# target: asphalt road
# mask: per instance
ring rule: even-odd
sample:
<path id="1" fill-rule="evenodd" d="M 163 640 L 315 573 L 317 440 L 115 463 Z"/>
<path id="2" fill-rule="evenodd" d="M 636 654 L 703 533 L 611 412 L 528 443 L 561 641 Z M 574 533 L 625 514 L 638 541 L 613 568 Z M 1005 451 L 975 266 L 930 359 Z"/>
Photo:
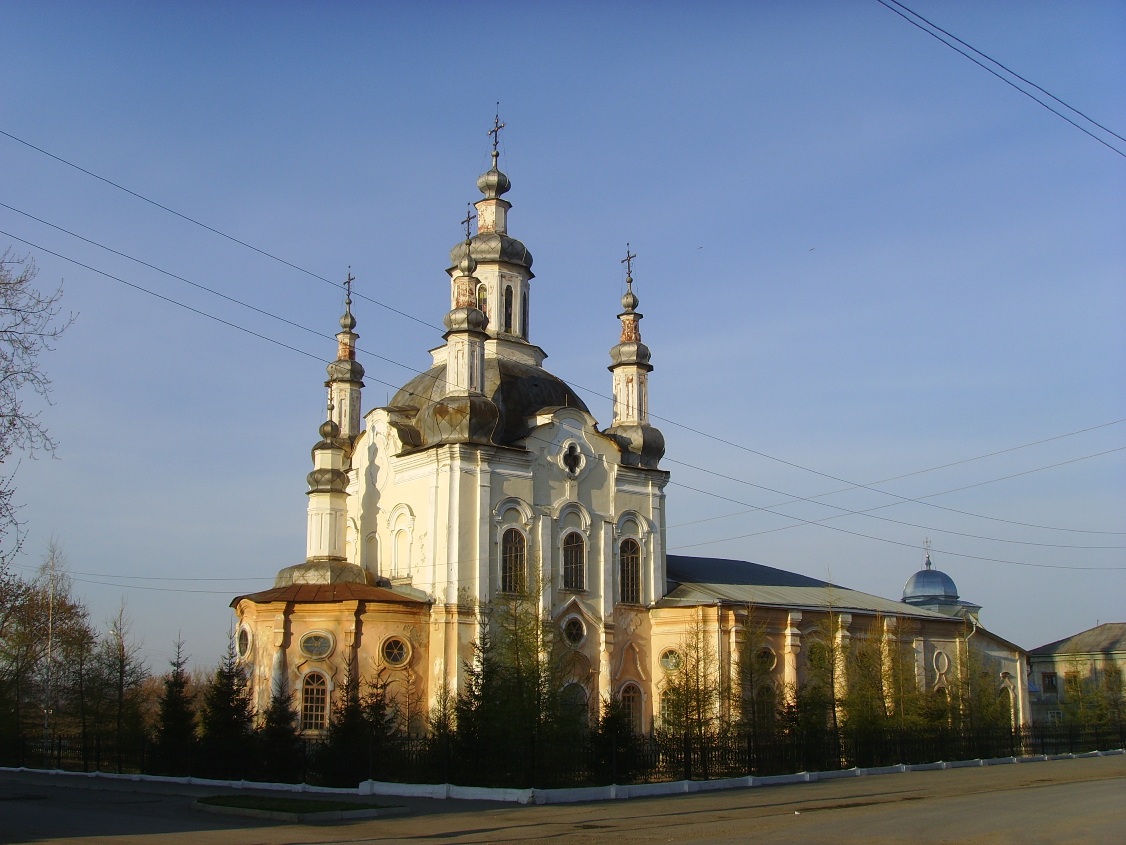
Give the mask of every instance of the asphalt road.
<path id="1" fill-rule="evenodd" d="M 297 845 L 301 843 L 554 843 L 746 843 L 958 843 L 1104 843 L 1126 845 L 1126 755 L 1105 757 L 889 775 L 671 797 L 574 805 L 518 806 L 486 802 L 380 799 L 389 803 L 407 803 L 411 815 L 383 819 L 315 824 L 294 824 L 202 814 L 191 807 L 197 797 L 220 789 L 106 781 L 30 773 L 0 774 L 0 843 L 200 843 L 204 845 Z"/>

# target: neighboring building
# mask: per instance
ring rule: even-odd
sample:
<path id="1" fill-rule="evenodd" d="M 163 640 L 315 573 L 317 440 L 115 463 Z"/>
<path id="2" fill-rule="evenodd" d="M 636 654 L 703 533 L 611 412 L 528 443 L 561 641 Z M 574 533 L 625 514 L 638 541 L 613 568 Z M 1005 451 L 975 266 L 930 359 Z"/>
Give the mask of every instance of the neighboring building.
<path id="1" fill-rule="evenodd" d="M 255 706 L 263 711 L 273 690 L 283 688 L 295 697 L 304 730 L 325 728 L 336 692 L 349 673 L 382 674 L 405 710 L 420 718 L 440 695 L 460 692 L 479 632 L 479 607 L 499 594 L 533 588 L 567 646 L 568 695 L 595 716 L 600 702 L 618 696 L 630 705 L 637 729 L 648 731 L 659 716 L 664 677 L 689 629 L 706 635 L 727 678 L 750 631 L 776 701 L 803 681 L 815 642 L 865 648 L 882 660 L 891 643 L 909 643 L 916 681 L 930 691 L 950 685 L 967 635 L 967 622 L 943 611 L 880 598 L 757 564 L 666 555 L 664 439 L 649 419 L 650 351 L 642 341 L 628 255 L 618 343 L 610 348 L 613 400 L 611 423 L 602 429 L 575 390 L 543 368 L 545 353 L 530 340 L 532 257 L 525 245 L 508 234 L 509 178 L 499 170 L 494 146 L 492 166 L 478 181 L 477 233 L 450 251 L 451 292 L 443 344 L 432 350 L 433 366 L 401 388 L 388 405 L 360 415 L 364 370 L 358 361 L 349 286 L 336 359 L 328 368 L 329 412 L 314 448 L 309 484 L 307 560 L 279 571 L 274 588 L 236 598 L 239 655 L 250 670 Z M 988 645 L 997 662 L 996 683 L 1011 688 L 1015 720 L 1024 721 L 1026 708 L 1020 650 L 977 628 L 975 606 L 970 637 Z"/>
<path id="2" fill-rule="evenodd" d="M 1106 696 L 1113 699 L 1116 695 L 1121 708 L 1123 692 L 1123 675 L 1126 671 L 1126 623 L 1105 623 L 1060 640 L 1043 645 L 1028 652 L 1029 670 L 1028 686 L 1030 691 L 1033 722 L 1041 724 L 1060 724 L 1069 716 L 1078 720 L 1082 717 L 1081 708 L 1097 706 L 1100 702 L 1091 700 Z"/>

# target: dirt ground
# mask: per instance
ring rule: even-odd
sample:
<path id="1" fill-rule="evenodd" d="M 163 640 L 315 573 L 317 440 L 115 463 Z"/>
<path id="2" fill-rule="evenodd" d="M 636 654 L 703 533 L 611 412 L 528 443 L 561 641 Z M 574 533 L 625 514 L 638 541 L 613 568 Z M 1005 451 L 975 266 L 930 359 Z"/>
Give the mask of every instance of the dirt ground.
<path id="1" fill-rule="evenodd" d="M 295 824 L 201 814 L 191 806 L 197 796 L 223 791 L 205 787 L 109 781 L 34 773 L 0 773 L 0 843 L 198 843 L 224 845 L 296 845 L 300 843 L 559 843 L 756 843 L 959 843 L 1103 843 L 1126 845 L 1126 754 L 1103 757 L 888 775 L 670 797 L 570 805 L 521 806 L 486 802 L 378 799 L 408 805 L 409 815 L 383 819 L 314 824 Z"/>

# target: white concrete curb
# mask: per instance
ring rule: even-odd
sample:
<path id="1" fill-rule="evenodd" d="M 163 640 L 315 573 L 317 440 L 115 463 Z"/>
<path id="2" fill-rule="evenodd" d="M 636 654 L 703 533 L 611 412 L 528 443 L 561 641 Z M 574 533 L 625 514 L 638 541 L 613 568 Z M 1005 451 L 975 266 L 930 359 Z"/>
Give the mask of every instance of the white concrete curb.
<path id="1" fill-rule="evenodd" d="M 679 781 L 551 789 L 522 789 L 461 786 L 450 784 L 415 784 L 367 780 L 352 788 L 336 788 L 297 784 L 280 784 L 132 774 L 82 773 L 57 770 L 0 767 L 0 772 L 25 772 L 62 776 L 194 785 L 234 789 L 253 789 L 322 794 L 374 795 L 392 797 L 490 801 L 525 804 L 557 804 L 626 799 L 832 780 L 841 778 L 895 774 L 911 772 L 1088 758 L 1126 754 L 1126 748 L 1106 751 L 951 761 L 864 768 L 758 777 L 752 776 L 724 779 Z"/>

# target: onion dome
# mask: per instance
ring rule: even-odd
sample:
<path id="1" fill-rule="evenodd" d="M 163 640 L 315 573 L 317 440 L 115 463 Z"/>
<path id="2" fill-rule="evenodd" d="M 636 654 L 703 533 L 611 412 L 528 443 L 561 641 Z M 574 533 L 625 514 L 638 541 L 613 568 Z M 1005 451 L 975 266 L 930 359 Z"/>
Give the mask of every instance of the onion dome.
<path id="1" fill-rule="evenodd" d="M 925 567 L 912 575 L 905 585 L 902 600 L 906 603 L 914 605 L 949 604 L 959 604 L 959 595 L 955 583 L 947 574 L 934 568 L 928 551 L 925 561 Z"/>
<path id="2" fill-rule="evenodd" d="M 480 176 L 477 181 L 477 188 L 489 199 L 496 199 L 509 191 L 511 187 L 510 179 L 498 169 L 498 152 L 494 149 L 492 153 L 492 165 L 489 170 Z"/>

